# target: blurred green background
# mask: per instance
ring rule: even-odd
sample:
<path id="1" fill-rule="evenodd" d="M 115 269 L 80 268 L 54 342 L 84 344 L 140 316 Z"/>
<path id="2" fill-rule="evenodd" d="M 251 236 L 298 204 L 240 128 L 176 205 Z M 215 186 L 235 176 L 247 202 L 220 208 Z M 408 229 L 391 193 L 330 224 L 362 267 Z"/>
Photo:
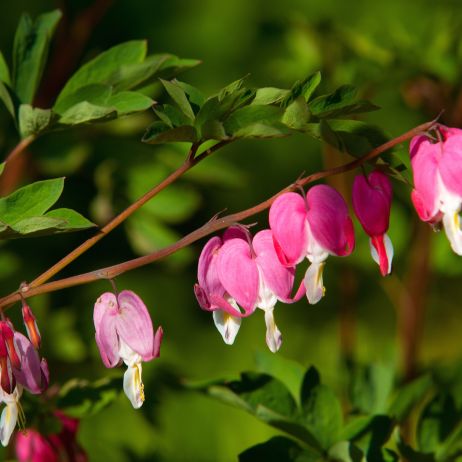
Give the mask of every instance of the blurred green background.
<path id="1" fill-rule="evenodd" d="M 170 52 L 182 57 L 202 59 L 203 64 L 179 77 L 209 94 L 250 72 L 250 85 L 289 88 L 293 82 L 319 69 L 323 73 L 322 92 L 329 92 L 340 84 L 351 83 L 382 109 L 364 118 L 380 126 L 390 137 L 398 135 L 444 110 L 443 122 L 457 127 L 462 123 L 461 44 L 462 8 L 457 0 L 434 2 L 425 0 L 401 2 L 269 0 L 123 1 L 95 1 L 102 11 L 94 13 L 95 25 L 76 22 L 94 1 L 17 0 L 4 5 L 0 21 L 0 48 L 10 60 L 14 33 L 20 14 L 26 10 L 33 16 L 59 6 L 66 14 L 55 40 L 64 41 L 76 61 L 59 66 L 64 53 L 54 44 L 49 61 L 68 76 L 79 64 L 121 41 L 147 38 L 150 52 Z M 162 324 L 165 333 L 161 358 L 143 367 L 147 399 L 141 410 L 134 412 L 124 395 L 100 413 L 82 421 L 79 439 L 93 461 L 233 461 L 242 450 L 276 433 L 248 415 L 176 386 L 176 377 L 199 380 L 232 375 L 255 366 L 255 353 L 266 349 L 263 312 L 244 320 L 234 346 L 225 345 L 213 324 L 211 314 L 199 310 L 192 288 L 196 280 L 196 263 L 203 241 L 168 259 L 117 278 L 118 288 L 135 290 L 149 306 L 155 326 Z M 381 361 L 401 367 L 398 318 L 405 295 L 420 294 L 419 309 L 425 309 L 425 322 L 418 328 L 422 337 L 417 360 L 420 367 L 460 357 L 462 318 L 460 307 L 462 264 L 452 253 L 443 233 L 430 235 L 411 209 L 408 184 L 396 184 L 390 234 L 395 246 L 394 274 L 384 282 L 369 255 L 367 238 L 357 226 L 357 250 L 349 259 L 329 258 L 325 272 L 326 297 L 315 307 L 303 300 L 296 305 L 276 307 L 276 320 L 285 340 L 279 354 L 305 364 L 316 364 L 329 384 L 341 387 L 341 357 L 352 353 L 363 361 Z M 275 140 L 240 141 L 225 147 L 160 195 L 62 273 L 64 277 L 126 260 L 163 246 L 204 223 L 220 210 L 237 211 L 262 201 L 304 173 L 347 160 L 304 135 Z M 73 208 L 101 225 L 180 164 L 188 146 L 144 146 L 139 140 L 153 117 L 147 113 L 104 124 L 44 136 L 31 147 L 17 171 L 14 187 L 43 178 L 66 176 L 65 191 L 58 205 Z M 94 340 L 92 309 L 97 296 L 111 287 L 105 281 L 34 298 L 30 303 L 38 319 L 53 381 L 61 383 L 72 377 L 95 379 L 123 372 L 104 370 Z M 92 234 L 88 232 L 1 243 L 0 272 L 3 295 L 17 288 L 21 281 L 31 280 Z M 0 110 L 0 150 L 4 157 L 18 140 L 3 106 Z M 58 76 L 45 72 L 40 98 L 48 104 L 59 89 Z M 351 177 L 333 183 L 348 195 Z M 265 213 L 248 222 L 258 221 L 258 228 L 268 227 Z M 72 41 L 87 35 L 79 50 Z M 165 98 L 157 87 L 153 89 L 156 100 Z M 415 261 L 428 254 L 429 264 Z M 19 325 L 17 308 L 10 313 Z"/>

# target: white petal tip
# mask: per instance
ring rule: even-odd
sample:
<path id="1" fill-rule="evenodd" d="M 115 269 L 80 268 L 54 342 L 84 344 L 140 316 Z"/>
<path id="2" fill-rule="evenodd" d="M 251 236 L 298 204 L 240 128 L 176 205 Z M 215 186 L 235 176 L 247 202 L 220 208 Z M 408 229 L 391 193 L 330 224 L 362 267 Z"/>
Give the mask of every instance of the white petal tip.
<path id="1" fill-rule="evenodd" d="M 214 323 L 222 337 L 225 344 L 229 345 L 233 344 L 239 330 L 241 322 L 241 319 L 233 316 L 221 310 L 215 310 L 213 314 Z"/>

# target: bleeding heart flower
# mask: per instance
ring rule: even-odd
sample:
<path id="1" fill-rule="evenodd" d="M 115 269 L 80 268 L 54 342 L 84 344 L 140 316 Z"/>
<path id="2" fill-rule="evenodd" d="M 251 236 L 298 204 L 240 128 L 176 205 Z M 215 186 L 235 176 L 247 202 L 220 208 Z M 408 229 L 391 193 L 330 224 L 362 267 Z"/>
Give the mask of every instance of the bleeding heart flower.
<path id="1" fill-rule="evenodd" d="M 366 233 L 370 236 L 370 243 L 371 253 L 374 260 L 380 267 L 381 274 L 384 276 L 391 273 L 393 253 L 393 247 L 390 239 L 386 233 L 389 227 L 389 221 L 392 198 L 392 186 L 388 176 L 379 171 L 373 171 L 368 176 L 360 175 L 356 176 L 353 185 L 352 198 L 353 208 L 357 217 Z"/>
<path id="2" fill-rule="evenodd" d="M 273 232 L 275 249 L 280 262 L 287 267 L 293 267 L 306 257 L 311 263 L 305 275 L 304 282 L 309 303 L 313 304 L 318 302 L 323 296 L 325 292 L 322 277 L 322 273 L 325 262 L 329 254 L 340 256 L 345 256 L 351 253 L 355 245 L 353 224 L 348 214 L 348 208 L 342 196 L 333 188 L 327 185 L 316 185 L 309 190 L 305 198 L 297 193 L 291 192 L 282 194 L 275 200 L 270 209 L 269 218 L 270 226 Z"/>
<path id="3" fill-rule="evenodd" d="M 96 332 L 95 337 L 104 365 L 109 368 L 115 367 L 123 361 L 128 367 L 124 375 L 124 390 L 134 408 L 139 408 L 145 400 L 144 387 L 141 379 L 142 367 L 141 362 L 152 360 L 160 355 L 160 347 L 164 330 L 160 326 L 154 335 L 153 325 L 148 311 L 142 300 L 132 291 L 124 290 L 117 295 L 107 292 L 101 295 L 96 302 L 94 308 L 94 323 Z"/>
<path id="4" fill-rule="evenodd" d="M 425 135 L 416 136 L 410 142 L 410 154 L 414 180 L 414 189 L 411 195 L 411 199 L 420 218 L 424 221 L 434 224 L 442 221 L 447 236 L 453 249 L 457 254 L 462 255 L 462 233 L 459 220 L 459 213 L 462 203 L 462 130 L 448 127 L 439 126 L 440 141 L 434 142 Z"/>

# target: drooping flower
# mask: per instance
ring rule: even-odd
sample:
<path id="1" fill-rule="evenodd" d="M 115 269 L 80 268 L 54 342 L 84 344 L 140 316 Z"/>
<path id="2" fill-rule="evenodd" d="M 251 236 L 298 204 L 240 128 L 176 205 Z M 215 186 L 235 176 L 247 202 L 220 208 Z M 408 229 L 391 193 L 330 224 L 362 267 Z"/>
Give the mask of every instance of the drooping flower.
<path id="1" fill-rule="evenodd" d="M 265 312 L 266 334 L 267 345 L 272 352 L 276 352 L 281 346 L 282 336 L 274 321 L 274 307 L 278 300 L 290 303 L 297 299 L 297 295 L 292 300 L 291 295 L 294 279 L 294 269 L 285 267 L 279 262 L 274 248 L 271 230 L 259 231 L 251 241 L 250 233 L 242 230 L 238 232 L 230 228 L 223 238 L 212 238 L 205 246 L 200 256 L 198 276 L 199 282 L 195 287 L 196 296 L 202 308 L 213 311 L 215 323 L 226 344 L 232 344 L 239 328 L 241 318 L 252 314 L 258 306 Z M 303 288 L 298 293 L 298 298 L 303 295 Z M 240 311 L 234 312 L 242 307 L 243 313 Z"/>
<path id="2" fill-rule="evenodd" d="M 15 448 L 16 456 L 19 462 L 86 462 L 88 458 L 84 450 L 78 444 L 76 440 L 76 436 L 79 424 L 78 420 L 67 416 L 58 410 L 53 413 L 59 420 L 62 426 L 60 432 L 46 435 L 40 434 L 37 430 L 29 428 L 24 432 L 20 432 L 16 437 L 15 444 Z"/>
<path id="3" fill-rule="evenodd" d="M 117 295 L 107 292 L 101 295 L 96 302 L 94 308 L 94 323 L 96 332 L 95 336 L 102 360 L 105 366 L 109 368 L 115 367 L 123 362 L 127 365 L 127 370 L 124 375 L 123 387 L 125 393 L 131 402 L 134 408 L 140 408 L 144 401 L 144 386 L 141 379 L 142 367 L 142 361 L 149 361 L 159 356 L 163 332 L 162 327 L 158 328 L 155 334 L 149 312 L 140 297 L 133 292 L 125 289 Z"/>
<path id="4" fill-rule="evenodd" d="M 348 208 L 342 196 L 333 188 L 327 185 L 316 185 L 309 190 L 305 198 L 298 193 L 290 192 L 282 194 L 275 200 L 270 209 L 269 218 L 270 226 L 273 232 L 275 249 L 278 257 L 282 264 L 288 267 L 293 267 L 306 257 L 311 263 L 306 272 L 304 280 L 308 301 L 312 304 L 316 303 L 323 297 L 325 290 L 322 277 L 323 267 L 329 254 L 340 256 L 345 256 L 351 253 L 355 245 L 353 224 L 348 214 Z"/>
<path id="5" fill-rule="evenodd" d="M 453 249 L 457 254 L 462 255 L 462 233 L 459 218 L 459 213 L 462 203 L 462 130 L 454 128 L 439 126 L 439 134 L 442 138 L 435 143 L 425 135 L 416 136 L 410 142 L 410 154 L 414 180 L 414 188 L 411 195 L 412 202 L 420 218 L 424 221 L 434 224 L 442 221 L 447 236 Z"/>
<path id="6" fill-rule="evenodd" d="M 393 247 L 390 239 L 386 233 L 389 227 L 389 221 L 392 198 L 392 186 L 388 176 L 379 171 L 373 171 L 368 176 L 362 175 L 356 176 L 353 185 L 352 198 L 353 208 L 356 215 L 364 230 L 370 237 L 370 246 L 373 259 L 379 265 L 382 276 L 390 274 L 392 265 L 393 251 Z"/>
<path id="7" fill-rule="evenodd" d="M 245 232 L 240 228 L 234 226 L 227 229 L 222 238 L 216 236 L 211 238 L 204 247 L 200 255 L 198 263 L 198 282 L 194 286 L 194 292 L 200 307 L 204 310 L 213 312 L 213 320 L 225 343 L 232 345 L 240 327 L 242 317 L 250 316 L 255 308 L 246 304 L 242 306 L 244 312 L 242 313 L 240 308 L 236 301 L 226 290 L 218 276 L 217 261 L 219 251 L 226 241 L 235 238 L 246 239 Z"/>

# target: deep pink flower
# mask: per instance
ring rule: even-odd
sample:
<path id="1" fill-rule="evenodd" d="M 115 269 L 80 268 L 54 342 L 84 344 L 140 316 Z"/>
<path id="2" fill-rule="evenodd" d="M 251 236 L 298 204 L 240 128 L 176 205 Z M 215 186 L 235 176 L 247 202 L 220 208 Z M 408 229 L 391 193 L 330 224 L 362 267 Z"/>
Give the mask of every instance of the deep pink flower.
<path id="1" fill-rule="evenodd" d="M 291 192 L 282 194 L 275 200 L 270 209 L 269 218 L 270 226 L 273 232 L 275 249 L 282 264 L 289 267 L 294 266 L 306 257 L 311 263 L 305 275 L 304 281 L 308 300 L 311 304 L 317 303 L 322 297 L 325 291 L 322 279 L 322 272 L 326 259 L 329 254 L 340 256 L 350 255 L 354 247 L 354 231 L 352 221 L 348 214 L 348 208 L 342 196 L 333 188 L 327 185 L 316 185 L 309 190 L 305 198 L 297 193 Z"/>
<path id="2" fill-rule="evenodd" d="M 19 462 L 87 462 L 88 459 L 86 454 L 76 441 L 76 434 L 78 429 L 79 421 L 64 414 L 58 410 L 54 412 L 62 424 L 61 432 L 45 436 L 33 429 L 28 429 L 24 432 L 20 432 L 16 437 L 15 447 L 16 455 Z"/>
<path id="3" fill-rule="evenodd" d="M 144 389 L 141 379 L 142 361 L 149 361 L 159 356 L 163 332 L 162 327 L 158 328 L 155 334 L 149 313 L 141 298 L 132 291 L 124 290 L 117 295 L 107 292 L 101 295 L 95 303 L 94 312 L 95 337 L 104 365 L 109 368 L 114 367 L 124 362 L 128 367 L 124 375 L 124 391 L 134 407 L 139 408 L 144 400 Z"/>
<path id="4" fill-rule="evenodd" d="M 274 321 L 274 307 L 278 300 L 289 303 L 303 295 L 303 287 L 292 300 L 291 295 L 294 278 L 294 269 L 285 267 L 279 261 L 275 252 L 271 230 L 263 230 L 256 234 L 252 241 L 250 233 L 230 228 L 224 235 L 223 240 L 214 237 L 206 244 L 199 259 L 198 272 L 199 283 L 195 287 L 196 296 L 202 308 L 213 312 L 216 326 L 227 344 L 232 344 L 240 326 L 240 319 L 253 313 L 257 307 L 265 311 L 265 321 L 267 329 L 266 338 L 268 347 L 274 352 L 280 348 L 282 337 Z"/>
<path id="5" fill-rule="evenodd" d="M 416 136 L 412 139 L 410 145 L 410 152 L 414 181 L 414 188 L 411 197 L 416 210 L 421 219 L 432 224 L 442 221 L 452 248 L 457 254 L 462 255 L 462 234 L 459 221 L 459 213 L 462 203 L 462 130 L 440 126 L 439 131 L 442 139 L 435 143 L 425 135 Z"/>
<path id="6" fill-rule="evenodd" d="M 392 186 L 388 176 L 379 171 L 373 171 L 368 176 L 360 175 L 356 176 L 353 185 L 352 199 L 354 211 L 364 230 L 370 237 L 371 254 L 374 260 L 379 264 L 381 273 L 384 276 L 390 273 L 391 269 L 393 254 L 393 247 L 390 239 L 386 233 L 389 227 L 389 221 L 392 198 Z"/>
<path id="7" fill-rule="evenodd" d="M 37 324 L 36 319 L 32 312 L 31 308 L 29 307 L 25 301 L 23 301 L 22 309 L 22 313 L 24 324 L 26 328 L 28 337 L 35 348 L 38 349 L 40 348 L 41 340 L 41 336 Z"/>

